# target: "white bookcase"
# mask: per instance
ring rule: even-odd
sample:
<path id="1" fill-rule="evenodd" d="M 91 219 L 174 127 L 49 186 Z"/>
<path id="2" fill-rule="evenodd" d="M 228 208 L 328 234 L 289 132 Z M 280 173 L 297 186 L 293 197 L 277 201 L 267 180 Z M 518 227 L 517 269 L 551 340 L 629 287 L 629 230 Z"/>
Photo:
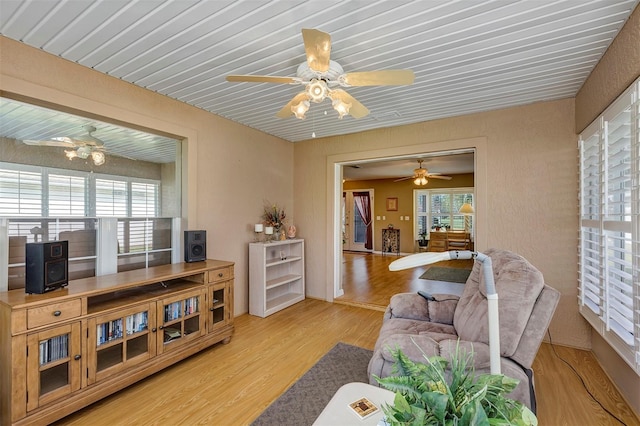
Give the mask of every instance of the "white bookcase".
<path id="1" fill-rule="evenodd" d="M 249 274 L 249 313 L 256 316 L 265 317 L 305 299 L 304 254 L 304 239 L 292 239 L 265 243 L 250 243 L 249 256 L 250 269 Z"/>

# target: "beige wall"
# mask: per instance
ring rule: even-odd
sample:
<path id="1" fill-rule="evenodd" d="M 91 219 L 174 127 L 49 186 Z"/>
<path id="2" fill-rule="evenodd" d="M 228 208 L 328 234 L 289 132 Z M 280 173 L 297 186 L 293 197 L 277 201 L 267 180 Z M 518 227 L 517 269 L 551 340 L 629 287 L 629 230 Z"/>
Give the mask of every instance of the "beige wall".
<path id="1" fill-rule="evenodd" d="M 413 227 L 415 220 L 413 208 L 414 189 L 457 188 L 474 188 L 473 174 L 452 175 L 451 181 L 431 179 L 426 186 L 420 187 L 414 185 L 412 179 L 394 183 L 394 179 L 384 179 L 353 181 L 348 181 L 343 184 L 343 190 L 374 189 L 374 244 L 373 251 L 382 251 L 381 230 L 392 224 L 394 228 L 400 230 L 401 253 L 411 253 L 415 251 L 415 240 L 413 236 Z M 398 198 L 398 211 L 386 211 L 386 201 L 388 197 Z M 400 220 L 400 216 L 409 217 L 408 221 Z M 376 220 L 376 216 L 381 216 L 381 220 Z"/>
<path id="2" fill-rule="evenodd" d="M 158 131 L 187 141 L 185 148 L 188 166 L 184 168 L 184 191 L 189 201 L 187 210 L 183 214 L 189 229 L 207 229 L 208 257 L 235 261 L 235 307 L 237 315 L 248 311 L 248 244 L 253 238 L 253 224 L 260 220 L 264 199 L 268 199 L 286 208 L 289 216 L 293 218 L 293 144 L 238 124 L 158 94 L 135 86 L 0 36 L 0 89 L 3 96 L 19 97 L 23 100 L 34 99 L 48 107 L 96 116 L 103 121 L 114 122 L 140 129 Z"/>
<path id="3" fill-rule="evenodd" d="M 622 29 L 576 95 L 576 133 L 580 133 L 585 128 L 633 82 L 640 76 L 640 6 L 636 8 Z"/>
<path id="4" fill-rule="evenodd" d="M 345 155 L 367 158 L 371 151 L 382 150 L 406 154 L 414 144 L 416 153 L 424 152 L 425 146 L 434 145 L 442 149 L 458 147 L 456 140 L 486 138 L 486 147 L 479 152 L 482 161 L 476 163 L 476 189 L 482 192 L 475 200 L 485 206 L 477 210 L 479 222 L 477 246 L 506 248 L 522 254 L 542 271 L 548 284 L 559 290 L 563 294 L 551 326 L 553 340 L 566 345 L 590 348 L 590 336 L 587 324 L 579 314 L 577 307 L 577 191 L 576 136 L 574 132 L 574 104 L 572 99 L 530 105 L 343 136 L 309 140 L 295 144 L 294 196 L 296 200 L 295 214 L 299 227 L 308 236 L 306 248 L 308 260 L 307 275 L 308 295 L 331 299 L 329 282 L 333 281 L 331 251 L 331 232 L 327 194 L 332 192 L 327 174 L 327 158 Z"/>
<path id="5" fill-rule="evenodd" d="M 640 7 L 637 7 L 625 25 L 576 96 L 576 120 L 575 127 L 578 133 L 591 123 L 603 111 L 636 79 L 640 76 Z M 592 348 L 601 365 L 635 411 L 640 417 L 640 378 L 595 330 L 591 330 L 593 344 Z"/>

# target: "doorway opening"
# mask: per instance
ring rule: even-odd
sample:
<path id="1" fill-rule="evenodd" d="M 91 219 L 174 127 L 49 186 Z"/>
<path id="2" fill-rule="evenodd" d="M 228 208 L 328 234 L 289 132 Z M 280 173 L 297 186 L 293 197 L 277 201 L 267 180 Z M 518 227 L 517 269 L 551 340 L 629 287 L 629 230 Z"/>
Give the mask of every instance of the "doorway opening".
<path id="1" fill-rule="evenodd" d="M 343 250 L 363 252 L 373 252 L 373 247 L 372 240 L 374 224 L 372 214 L 372 209 L 374 194 L 372 189 L 364 189 L 360 190 L 344 190 L 342 201 L 342 220 Z"/>
<path id="2" fill-rule="evenodd" d="M 330 302 L 336 297 L 343 295 L 342 282 L 343 217 L 342 212 L 343 191 L 342 187 L 343 177 L 343 167 L 369 163 L 380 162 L 419 157 L 423 158 L 468 152 L 474 152 L 474 186 L 476 205 L 475 222 L 476 250 L 483 250 L 487 243 L 486 209 L 487 187 L 486 183 L 487 171 L 487 141 L 485 137 L 438 142 L 404 147 L 397 147 L 360 153 L 338 154 L 327 158 L 327 184 L 329 188 L 327 204 L 329 209 L 328 224 L 328 230 L 331 242 L 328 247 L 328 274 L 326 298 Z"/>

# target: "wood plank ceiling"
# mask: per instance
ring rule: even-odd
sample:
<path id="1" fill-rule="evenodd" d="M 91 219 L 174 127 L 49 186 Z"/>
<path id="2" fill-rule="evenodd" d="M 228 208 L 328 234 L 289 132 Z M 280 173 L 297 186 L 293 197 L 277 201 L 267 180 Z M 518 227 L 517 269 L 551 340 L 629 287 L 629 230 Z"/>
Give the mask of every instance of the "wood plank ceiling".
<path id="1" fill-rule="evenodd" d="M 46 0 L 34 1 L 1 0 L 0 5 L 0 34 L 101 72 L 173 98 L 292 142 L 311 138 L 344 134 L 574 96 L 629 16 L 639 0 L 575 1 L 353 1 L 283 1 L 112 0 L 96 1 Z M 229 83 L 224 76 L 231 74 L 252 74 L 294 77 L 305 56 L 300 29 L 315 28 L 332 34 L 331 59 L 338 62 L 346 72 L 404 68 L 413 70 L 417 79 L 412 86 L 354 87 L 345 89 L 370 110 L 369 116 L 357 120 L 349 115 L 340 121 L 328 101 L 312 105 L 305 120 L 276 118 L 275 114 L 301 90 L 299 86 L 263 83 Z"/>

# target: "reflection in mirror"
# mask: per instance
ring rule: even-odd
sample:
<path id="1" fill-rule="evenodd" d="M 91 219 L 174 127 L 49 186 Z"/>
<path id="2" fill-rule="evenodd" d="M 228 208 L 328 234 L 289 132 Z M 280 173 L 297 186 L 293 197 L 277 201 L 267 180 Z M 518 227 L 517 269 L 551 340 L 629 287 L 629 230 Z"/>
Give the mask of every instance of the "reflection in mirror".
<path id="1" fill-rule="evenodd" d="M 0 243 L 8 249 L 8 259 L 0 259 L 0 283 L 7 277 L 8 287 L 0 286 L 0 290 L 25 287 L 25 243 L 69 240 L 69 279 L 74 279 L 168 263 L 172 261 L 174 225 L 181 212 L 181 143 L 180 139 L 142 131 L 0 97 Z M 114 232 L 101 239 L 116 241 L 113 245 L 98 246 L 100 239 L 99 232 Z M 100 221 L 115 218 L 117 226 L 100 226 Z"/>

